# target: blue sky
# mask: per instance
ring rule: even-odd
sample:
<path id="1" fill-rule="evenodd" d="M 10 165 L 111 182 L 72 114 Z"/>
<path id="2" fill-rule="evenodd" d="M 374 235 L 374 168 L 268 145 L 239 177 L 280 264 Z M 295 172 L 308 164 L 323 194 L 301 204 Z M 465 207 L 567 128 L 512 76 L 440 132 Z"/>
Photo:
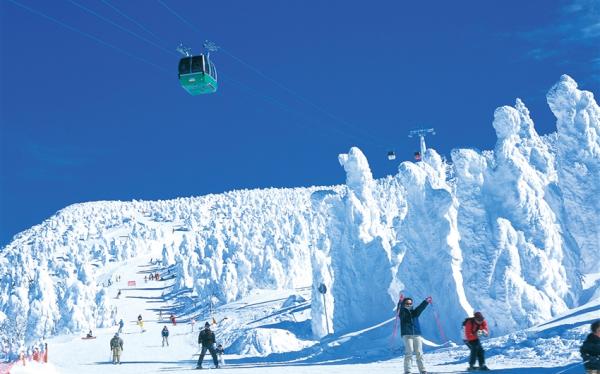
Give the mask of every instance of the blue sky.
<path id="1" fill-rule="evenodd" d="M 376 178 L 395 173 L 399 162 L 410 159 L 418 144 L 406 135 L 413 127 L 435 127 L 438 134 L 427 141 L 443 155 L 460 146 L 491 150 L 496 140 L 491 124 L 494 109 L 521 97 L 530 110 L 539 133 L 555 131 L 555 120 L 545 102 L 545 92 L 566 72 L 584 89 L 600 93 L 600 2 L 594 0 L 562 1 L 375 1 L 248 1 L 110 0 L 0 0 L 0 246 L 9 242 L 12 236 L 73 203 L 101 200 L 161 199 L 217 193 L 233 189 L 340 184 L 345 177 L 336 157 L 356 144 L 366 153 Z M 198 52 L 207 38 L 224 48 L 212 56 L 220 75 L 220 89 L 215 95 L 191 97 L 178 85 L 176 44 L 184 42 Z M 388 162 L 384 153 L 393 147 L 398 155 L 397 162 Z"/>

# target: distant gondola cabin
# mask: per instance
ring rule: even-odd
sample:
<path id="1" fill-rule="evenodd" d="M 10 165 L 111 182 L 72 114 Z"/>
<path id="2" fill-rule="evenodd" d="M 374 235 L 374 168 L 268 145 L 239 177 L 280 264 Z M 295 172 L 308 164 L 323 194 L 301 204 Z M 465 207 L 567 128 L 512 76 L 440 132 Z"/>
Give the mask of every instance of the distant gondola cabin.
<path id="1" fill-rule="evenodd" d="M 203 55 L 183 57 L 179 63 L 179 72 L 178 76 L 182 87 L 192 95 L 207 94 L 216 92 L 218 87 L 217 80 L 217 72 L 214 65 L 207 56 Z"/>

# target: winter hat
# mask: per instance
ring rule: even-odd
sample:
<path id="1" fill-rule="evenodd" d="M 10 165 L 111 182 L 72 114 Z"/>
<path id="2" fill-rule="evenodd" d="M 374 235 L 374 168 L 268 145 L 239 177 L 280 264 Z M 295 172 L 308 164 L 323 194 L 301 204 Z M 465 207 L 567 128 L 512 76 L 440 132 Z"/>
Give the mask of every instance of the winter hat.
<path id="1" fill-rule="evenodd" d="M 115 333 L 115 337 L 119 337 L 119 333 Z"/>
<path id="2" fill-rule="evenodd" d="M 600 320 L 597 320 L 591 324 L 591 329 L 592 333 L 596 333 L 596 332 L 600 327 Z"/>
<path id="3" fill-rule="evenodd" d="M 474 315 L 475 320 L 479 321 L 483 321 L 484 319 L 484 317 L 481 312 L 475 312 Z"/>
<path id="4" fill-rule="evenodd" d="M 210 323 L 208 322 L 206 322 L 204 326 L 206 327 L 210 327 Z"/>

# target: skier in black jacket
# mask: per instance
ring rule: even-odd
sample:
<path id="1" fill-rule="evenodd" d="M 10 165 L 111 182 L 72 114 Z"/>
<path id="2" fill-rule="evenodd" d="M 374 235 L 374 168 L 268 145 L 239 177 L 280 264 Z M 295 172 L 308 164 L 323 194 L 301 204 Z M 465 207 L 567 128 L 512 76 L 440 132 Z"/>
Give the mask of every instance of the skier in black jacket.
<path id="1" fill-rule="evenodd" d="M 587 374 L 600 374 L 600 319 L 591 324 L 591 333 L 587 337 L 580 349 L 580 352 L 584 361 L 584 366 Z"/>
<path id="2" fill-rule="evenodd" d="M 197 364 L 197 369 L 202 369 L 202 363 L 207 350 L 209 350 L 212 357 L 215 368 L 219 368 L 217 356 L 215 348 L 215 334 L 210 329 L 210 323 L 206 321 L 205 327 L 199 334 L 198 340 L 198 344 L 202 344 L 201 352 Z"/>

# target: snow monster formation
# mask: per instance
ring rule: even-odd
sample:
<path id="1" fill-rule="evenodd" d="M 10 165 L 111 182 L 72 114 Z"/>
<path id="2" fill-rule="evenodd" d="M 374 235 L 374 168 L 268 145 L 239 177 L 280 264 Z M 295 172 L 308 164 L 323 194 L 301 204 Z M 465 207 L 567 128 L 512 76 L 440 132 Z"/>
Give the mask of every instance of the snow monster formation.
<path id="1" fill-rule="evenodd" d="M 334 300 L 333 323 L 333 330 L 340 333 L 373 325 L 388 317 L 395 306 L 387 290 L 392 280 L 389 239 L 385 238 L 385 233 L 381 224 L 379 208 L 372 194 L 375 184 L 366 158 L 358 148 L 352 148 L 349 153 L 340 155 L 339 161 L 346 171 L 346 192 L 335 204 L 339 204 L 334 210 L 339 215 L 332 217 L 334 229 L 331 233 L 331 265 L 333 273 L 332 296 Z"/>
<path id="2" fill-rule="evenodd" d="M 563 206 L 565 228 L 576 242 L 582 267 L 580 269 L 582 274 L 597 272 L 600 267 L 599 245 L 600 241 L 600 110 L 591 92 L 581 91 L 577 88 L 577 83 L 567 75 L 563 75 L 560 80 L 547 94 L 547 100 L 550 107 L 557 119 L 557 138 L 555 143 L 557 178 L 557 183 Z"/>
<path id="3" fill-rule="evenodd" d="M 462 235 L 460 244 L 464 255 L 463 272 L 466 284 L 478 286 L 465 289 L 475 308 L 485 310 L 501 331 L 510 331 L 518 326 L 529 325 L 543 321 L 573 305 L 579 289 L 576 269 L 572 265 L 568 243 L 563 237 L 557 216 L 550 206 L 553 200 L 551 187 L 556 181 L 554 158 L 547 144 L 535 131 L 527 107 L 518 99 L 515 107 L 501 107 L 496 110 L 493 123 L 498 139 L 494 152 L 482 155 L 470 150 L 455 150 L 452 156 L 455 166 L 459 207 L 459 230 Z"/>

